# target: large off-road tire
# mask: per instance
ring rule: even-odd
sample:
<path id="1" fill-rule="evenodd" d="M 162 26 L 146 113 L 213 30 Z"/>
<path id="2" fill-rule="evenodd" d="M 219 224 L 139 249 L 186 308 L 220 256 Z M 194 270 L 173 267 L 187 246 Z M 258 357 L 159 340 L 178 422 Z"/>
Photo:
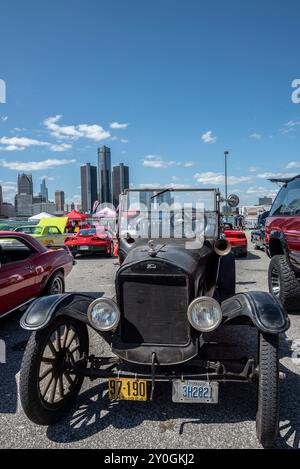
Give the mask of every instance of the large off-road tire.
<path id="1" fill-rule="evenodd" d="M 299 310 L 300 306 L 300 283 L 296 276 L 285 255 L 275 255 L 271 260 L 269 266 L 268 275 L 269 291 L 278 298 L 287 311 Z"/>
<path id="2" fill-rule="evenodd" d="M 218 276 L 216 292 L 215 297 L 219 302 L 221 302 L 235 295 L 236 282 L 236 278 L 235 257 L 231 251 L 228 255 L 221 257 L 220 261 L 219 276 Z"/>
<path id="3" fill-rule="evenodd" d="M 278 433 L 279 421 L 279 336 L 269 334 L 259 333 L 259 352 L 258 375 L 258 388 L 257 392 L 258 396 L 257 404 L 256 427 L 257 436 L 261 444 L 266 448 L 273 447 Z"/>
<path id="4" fill-rule="evenodd" d="M 22 406 L 27 417 L 33 422 L 40 425 L 48 425 L 53 424 L 59 420 L 67 413 L 74 403 L 82 386 L 83 378 L 75 375 L 68 371 L 69 358 L 68 353 L 76 360 L 88 353 L 89 346 L 88 333 L 86 325 L 72 318 L 65 316 L 59 316 L 44 329 L 33 332 L 26 347 L 21 367 L 20 378 L 20 397 Z"/>
<path id="5" fill-rule="evenodd" d="M 44 290 L 43 294 L 47 296 L 57 294 L 61 294 L 65 292 L 65 282 L 63 273 L 59 271 L 53 274 L 48 281 L 44 289 Z"/>

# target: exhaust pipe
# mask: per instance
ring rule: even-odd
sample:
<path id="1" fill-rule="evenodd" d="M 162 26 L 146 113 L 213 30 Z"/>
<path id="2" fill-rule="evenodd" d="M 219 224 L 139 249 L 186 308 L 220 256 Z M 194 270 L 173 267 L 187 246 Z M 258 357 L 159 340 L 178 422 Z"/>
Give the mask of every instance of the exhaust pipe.
<path id="1" fill-rule="evenodd" d="M 225 256 L 231 252 L 231 244 L 225 238 L 221 238 L 217 240 L 214 245 L 214 250 L 217 255 L 221 256 Z"/>

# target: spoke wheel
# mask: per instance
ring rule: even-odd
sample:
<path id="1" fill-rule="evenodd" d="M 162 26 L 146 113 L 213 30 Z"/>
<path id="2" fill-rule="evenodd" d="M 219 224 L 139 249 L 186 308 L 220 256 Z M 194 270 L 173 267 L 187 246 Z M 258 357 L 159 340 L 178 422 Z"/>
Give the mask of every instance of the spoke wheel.
<path id="1" fill-rule="evenodd" d="M 67 412 L 77 397 L 83 382 L 83 378 L 76 376 L 72 370 L 72 363 L 77 361 L 84 354 L 88 354 L 88 335 L 86 325 L 71 318 L 61 316 L 52 322 L 46 329 L 33 332 L 27 345 L 22 362 L 20 380 L 20 394 L 22 406 L 29 419 L 38 424 L 47 425 L 56 422 Z"/>

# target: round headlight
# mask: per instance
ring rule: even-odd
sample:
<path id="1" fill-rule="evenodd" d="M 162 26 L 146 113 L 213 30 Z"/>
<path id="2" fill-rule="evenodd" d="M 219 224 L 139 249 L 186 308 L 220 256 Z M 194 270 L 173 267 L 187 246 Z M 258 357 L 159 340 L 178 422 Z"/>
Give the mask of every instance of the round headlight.
<path id="1" fill-rule="evenodd" d="M 218 302 L 214 299 L 210 297 L 201 297 L 197 298 L 189 305 L 187 313 L 189 322 L 193 327 L 199 331 L 204 332 L 208 332 L 212 331 L 217 328 L 220 324 L 222 320 L 222 313 L 221 308 Z"/>
<path id="2" fill-rule="evenodd" d="M 91 325 L 96 329 L 100 331 L 108 331 L 112 330 L 116 328 L 119 322 L 120 318 L 120 312 L 117 305 L 113 300 L 106 298 L 100 298 L 91 303 L 88 310 L 88 319 Z"/>

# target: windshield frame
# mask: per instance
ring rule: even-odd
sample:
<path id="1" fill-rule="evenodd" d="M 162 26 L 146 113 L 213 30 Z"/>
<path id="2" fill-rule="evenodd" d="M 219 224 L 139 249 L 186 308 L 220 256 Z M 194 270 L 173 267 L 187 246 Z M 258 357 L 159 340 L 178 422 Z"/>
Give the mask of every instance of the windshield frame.
<path id="1" fill-rule="evenodd" d="M 220 234 L 220 225 L 221 217 L 220 210 L 221 196 L 219 188 L 195 188 L 185 187 L 187 188 L 160 187 L 154 188 L 152 187 L 146 188 L 133 188 L 125 189 L 120 198 L 119 212 L 118 231 L 118 238 L 125 238 L 126 236 L 120 233 L 122 213 L 127 212 L 126 204 L 127 202 L 127 195 L 131 193 L 140 193 L 144 192 L 161 193 L 169 192 L 173 193 L 194 192 L 213 193 L 213 210 L 210 210 L 210 213 L 215 213 L 216 215 L 217 230 L 216 237 L 218 238 Z"/>

